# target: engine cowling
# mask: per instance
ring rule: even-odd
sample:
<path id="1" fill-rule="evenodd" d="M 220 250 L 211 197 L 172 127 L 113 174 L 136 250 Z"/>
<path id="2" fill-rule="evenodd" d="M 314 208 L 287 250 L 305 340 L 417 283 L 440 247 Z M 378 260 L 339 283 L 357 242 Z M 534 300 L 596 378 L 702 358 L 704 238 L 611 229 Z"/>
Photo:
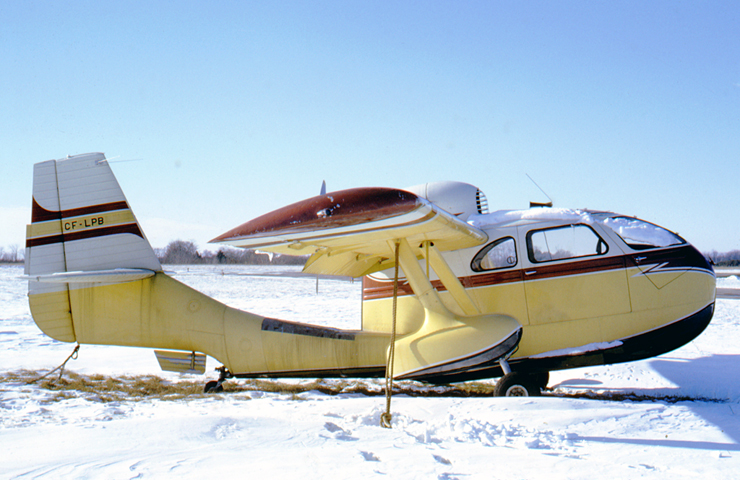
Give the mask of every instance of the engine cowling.
<path id="1" fill-rule="evenodd" d="M 477 187 L 473 185 L 461 182 L 449 181 L 432 182 L 414 186 L 404 189 L 427 200 L 450 213 L 457 216 L 461 220 L 466 221 L 471 215 L 488 213 L 488 206 L 485 194 Z"/>

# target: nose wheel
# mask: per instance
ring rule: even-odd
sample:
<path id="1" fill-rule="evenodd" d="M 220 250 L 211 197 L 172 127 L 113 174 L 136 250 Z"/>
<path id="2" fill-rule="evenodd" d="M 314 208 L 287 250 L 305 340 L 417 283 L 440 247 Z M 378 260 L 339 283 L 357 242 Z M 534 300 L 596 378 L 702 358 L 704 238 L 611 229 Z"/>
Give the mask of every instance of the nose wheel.
<path id="1" fill-rule="evenodd" d="M 542 372 L 533 374 L 518 372 L 509 372 L 499 379 L 496 385 L 494 392 L 494 396 L 540 396 L 542 389 L 546 388 L 549 378 L 549 372 Z"/>
<path id="2" fill-rule="evenodd" d="M 533 376 L 516 372 L 511 372 L 500 378 L 496 385 L 494 392 L 494 396 L 509 397 L 538 396 L 542 393 L 539 385 L 537 385 Z"/>

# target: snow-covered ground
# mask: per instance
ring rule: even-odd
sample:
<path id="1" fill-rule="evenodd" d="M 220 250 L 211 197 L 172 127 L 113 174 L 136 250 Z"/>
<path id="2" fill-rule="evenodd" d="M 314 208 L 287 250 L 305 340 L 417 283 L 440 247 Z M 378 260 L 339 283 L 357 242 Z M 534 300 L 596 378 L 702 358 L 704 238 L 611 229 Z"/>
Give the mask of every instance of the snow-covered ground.
<path id="1" fill-rule="evenodd" d="M 541 398 L 445 397 L 410 397 L 401 395 L 393 397 L 393 430 L 379 428 L 379 418 L 385 406 L 385 397 L 354 394 L 327 395 L 314 391 L 292 395 L 259 391 L 245 391 L 171 399 L 155 396 L 102 402 L 96 394 L 52 391 L 8 379 L 7 374 L 25 369 L 44 371 L 57 367 L 72 351 L 73 346 L 44 337 L 29 316 L 21 267 L 0 266 L 0 409 L 0 478 L 160 478 L 175 475 L 185 478 L 211 478 L 229 474 L 245 478 L 525 478 L 671 478 L 738 479 L 740 465 L 740 300 L 718 300 L 714 319 L 706 331 L 690 345 L 657 358 L 628 364 L 552 372 L 550 385 L 554 389 Z M 317 295 L 315 280 L 304 278 L 267 278 L 235 274 L 266 271 L 257 267 L 173 267 L 180 280 L 235 307 L 278 318 L 307 321 L 345 328 L 359 327 L 360 283 L 321 280 Z M 173 382 L 207 379 L 160 372 L 152 350 L 82 345 L 77 360 L 70 360 L 66 370 L 88 375 L 101 374 L 112 376 L 156 374 Z M 209 358 L 207 378 L 215 378 L 216 361 Z M 737 277 L 717 280 L 719 285 L 738 286 Z M 378 390 L 381 382 L 361 381 Z M 577 397 L 582 392 L 593 398 Z"/>

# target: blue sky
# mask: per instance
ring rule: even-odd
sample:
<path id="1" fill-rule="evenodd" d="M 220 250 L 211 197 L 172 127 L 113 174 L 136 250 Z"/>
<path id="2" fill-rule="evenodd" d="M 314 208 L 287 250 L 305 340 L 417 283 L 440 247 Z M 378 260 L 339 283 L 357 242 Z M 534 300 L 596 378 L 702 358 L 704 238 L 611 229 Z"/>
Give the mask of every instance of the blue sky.
<path id="1" fill-rule="evenodd" d="M 734 2 L 576 2 L 361 2 L 357 1 L 209 2 L 15 2 L 0 0 L 0 246 L 23 245 L 25 225 L 30 219 L 32 166 L 35 162 L 93 151 L 106 153 L 132 207 L 155 248 L 175 239 L 194 240 L 202 249 L 210 239 L 262 213 L 317 194 L 324 179 L 330 191 L 360 186 L 409 186 L 430 181 L 457 180 L 477 185 L 487 194 L 492 209 L 517 209 L 547 199 L 526 175 L 533 177 L 559 207 L 603 209 L 641 217 L 672 229 L 704 251 L 740 249 L 740 29 L 740 5 Z"/>

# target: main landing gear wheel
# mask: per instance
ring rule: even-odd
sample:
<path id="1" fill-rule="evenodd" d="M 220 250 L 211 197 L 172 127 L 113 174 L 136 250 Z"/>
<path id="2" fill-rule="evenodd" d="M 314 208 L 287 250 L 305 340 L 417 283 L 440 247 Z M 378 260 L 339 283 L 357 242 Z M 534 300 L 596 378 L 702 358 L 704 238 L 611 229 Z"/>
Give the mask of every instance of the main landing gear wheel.
<path id="1" fill-rule="evenodd" d="M 504 375 L 497 383 L 494 392 L 495 396 L 509 397 L 520 396 L 541 396 L 541 388 L 539 384 L 542 381 L 537 376 L 514 372 Z"/>
<path id="2" fill-rule="evenodd" d="M 219 393 L 224 391 L 223 385 L 222 385 L 225 380 L 234 376 L 224 365 L 215 369 L 219 372 L 219 379 L 216 381 L 211 381 L 207 382 L 204 388 L 204 393 Z"/>
<path id="3" fill-rule="evenodd" d="M 545 372 L 541 372 L 530 374 L 534 381 L 535 385 L 539 386 L 541 390 L 546 389 L 550 379 L 550 375 L 548 371 L 543 371 Z"/>
<path id="4" fill-rule="evenodd" d="M 223 385 L 219 384 L 219 382 L 217 381 L 210 381 L 205 384 L 204 391 L 204 393 L 218 393 L 223 392 Z"/>

